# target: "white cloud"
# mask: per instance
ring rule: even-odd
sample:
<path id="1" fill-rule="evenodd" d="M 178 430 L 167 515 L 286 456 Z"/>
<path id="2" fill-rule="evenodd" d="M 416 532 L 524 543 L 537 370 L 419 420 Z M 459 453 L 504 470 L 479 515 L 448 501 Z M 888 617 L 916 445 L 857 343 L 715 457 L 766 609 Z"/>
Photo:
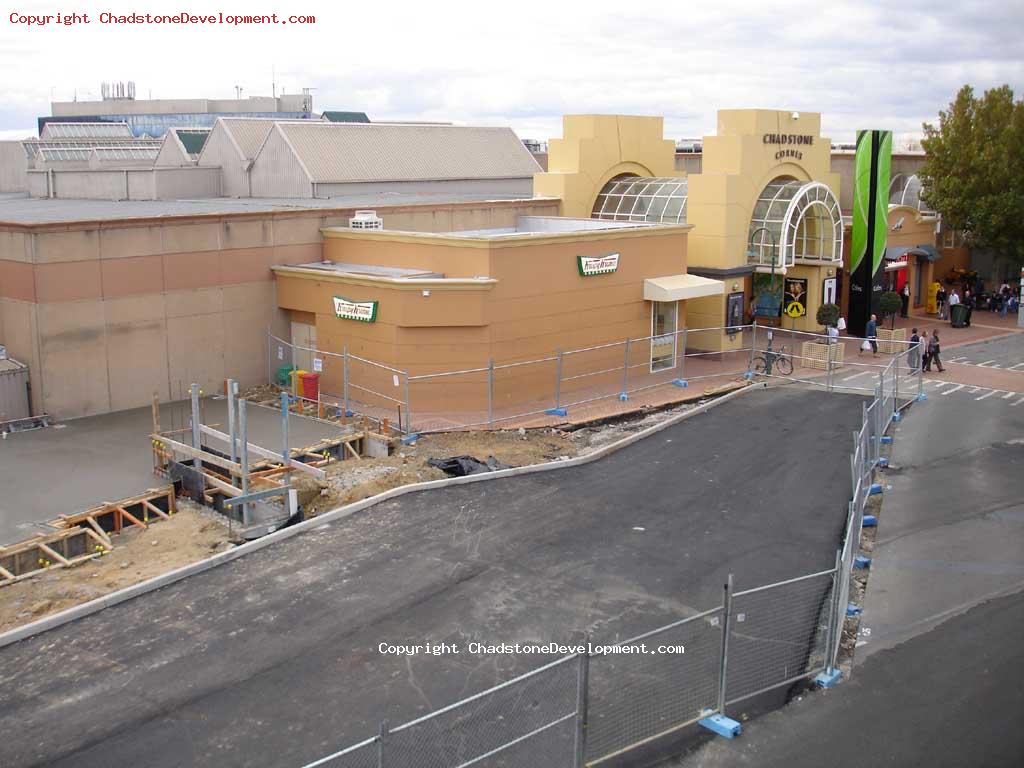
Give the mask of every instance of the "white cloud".
<path id="1" fill-rule="evenodd" d="M 439 119 L 513 126 L 523 137 L 544 138 L 560 134 L 560 116 L 567 112 L 615 112 L 665 115 L 669 136 L 696 136 L 713 131 L 718 107 L 774 107 L 823 112 L 823 131 L 836 139 L 849 139 L 857 128 L 884 127 L 903 133 L 919 131 L 966 81 L 981 89 L 1007 82 L 1019 92 L 1024 88 L 1024 66 L 1015 36 L 1020 20 L 1019 2 L 905 1 L 897 8 L 878 0 L 813 4 L 783 0 L 761 3 L 720 0 L 695 6 L 678 2 L 627 3 L 606 1 L 509 4 L 458 1 L 369 3 L 234 1 L 219 3 L 225 13 L 316 14 L 314 26 L 103 26 L 95 22 L 101 10 L 127 14 L 140 6 L 121 0 L 92 5 L 86 0 L 80 10 L 95 18 L 91 25 L 30 28 L 0 20 L 0 65 L 5 73 L 0 89 L 0 130 L 34 130 L 36 116 L 48 114 L 51 92 L 56 99 L 97 98 L 101 80 L 135 80 L 138 97 L 233 97 L 238 84 L 247 96 L 270 93 L 272 65 L 279 90 L 313 87 L 316 107 L 365 110 L 375 119 Z M 144 6 L 149 13 L 216 12 L 187 1 Z M 18 6 L 21 13 L 53 13 L 56 5 L 31 1 Z"/>

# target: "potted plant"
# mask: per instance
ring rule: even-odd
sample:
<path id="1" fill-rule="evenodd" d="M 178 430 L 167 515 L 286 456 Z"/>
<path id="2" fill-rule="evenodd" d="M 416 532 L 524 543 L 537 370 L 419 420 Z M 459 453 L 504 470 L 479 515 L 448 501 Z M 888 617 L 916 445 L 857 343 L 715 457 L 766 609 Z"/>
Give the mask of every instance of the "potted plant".
<path id="1" fill-rule="evenodd" d="M 809 367 L 827 370 L 829 361 L 835 367 L 842 364 L 844 348 L 842 344 L 833 344 L 827 339 L 804 342 L 802 354 L 803 358 L 803 364 Z M 826 329 L 837 326 L 840 315 L 840 309 L 836 304 L 826 303 L 819 306 L 816 313 L 816 322 Z"/>
<path id="2" fill-rule="evenodd" d="M 888 329 L 878 328 L 879 351 L 889 354 L 895 354 L 904 350 L 907 345 L 897 342 L 905 342 L 907 338 L 907 332 L 905 328 L 895 329 L 895 315 L 900 311 L 902 304 L 899 294 L 894 291 L 885 291 L 878 298 L 878 309 L 883 318 L 889 317 L 890 325 Z"/>

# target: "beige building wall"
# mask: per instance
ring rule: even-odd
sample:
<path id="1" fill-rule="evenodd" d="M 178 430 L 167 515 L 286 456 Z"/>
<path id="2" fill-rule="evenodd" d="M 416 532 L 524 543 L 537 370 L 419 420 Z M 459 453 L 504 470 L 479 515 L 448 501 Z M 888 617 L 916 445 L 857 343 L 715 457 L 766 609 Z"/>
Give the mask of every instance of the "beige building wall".
<path id="1" fill-rule="evenodd" d="M 563 118 L 563 138 L 549 140 L 548 169 L 534 176 L 534 194 L 560 198 L 562 202 L 562 216 L 589 218 L 598 193 L 610 179 L 623 175 L 654 176 L 681 176 L 675 165 L 675 144 L 663 138 L 663 117 L 605 115 L 568 115 Z"/>
<path id="2" fill-rule="evenodd" d="M 0 343 L 6 344 L 12 357 L 29 364 L 35 411 L 45 411 L 63 419 L 146 405 L 155 390 L 163 401 L 176 398 L 195 380 L 207 391 L 219 390 L 225 377 L 239 378 L 243 386 L 265 382 L 268 369 L 266 330 L 269 326 L 278 336 L 289 336 L 288 314 L 278 309 L 271 265 L 319 262 L 323 252 L 320 230 L 326 226 L 347 226 L 354 209 L 298 211 L 29 225 L 0 224 Z M 404 207 L 378 210 L 388 225 L 470 228 L 485 220 L 511 227 L 518 215 L 554 213 L 558 201 L 514 201 L 506 202 Z"/>
<path id="3" fill-rule="evenodd" d="M 249 177 L 249 163 L 221 122 L 217 121 L 206 141 L 196 164 L 200 167 L 220 168 L 221 194 L 230 197 L 251 197 Z"/>
<path id="4" fill-rule="evenodd" d="M 278 271 L 278 302 L 297 319 L 315 313 L 318 349 L 338 354 L 343 351 L 417 375 L 488 367 L 490 359 L 498 365 L 548 359 L 495 372 L 494 407 L 535 399 L 538 408 L 552 406 L 555 372 L 553 357 L 559 351 L 577 350 L 636 338 L 630 357 L 635 374 L 649 372 L 652 303 L 643 299 L 644 279 L 686 273 L 686 226 L 503 238 L 437 237 L 391 232 L 325 231 L 325 258 L 330 261 L 420 269 L 444 274 L 445 280 L 385 280 L 347 275 L 304 274 L 287 269 Z M 415 384 L 414 410 L 425 410 L 478 409 L 486 407 L 486 373 L 477 372 Z M 625 347 L 621 345 L 564 357 L 565 396 L 594 385 L 618 386 L 622 372 L 574 381 L 575 374 L 622 367 Z M 404 391 L 395 392 L 394 375 L 356 362 L 350 372 L 353 381 L 370 390 L 404 399 Z M 333 296 L 361 302 L 378 301 L 378 315 L 373 324 L 335 317 Z M 606 255 L 620 253 L 617 272 L 587 277 L 580 276 L 576 257 Z M 320 390 L 336 400 L 341 395 L 342 375 L 339 360 L 326 355 Z M 388 400 L 361 393 L 377 406 L 388 407 Z M 680 302 L 680 329 L 685 321 L 685 302 Z"/>
<path id="5" fill-rule="evenodd" d="M 253 162 L 251 172 L 252 197 L 310 198 L 315 196 L 312 182 L 280 128 L 275 126 L 270 132 L 262 148 Z"/>
<path id="6" fill-rule="evenodd" d="M 24 192 L 28 190 L 28 180 L 27 175 L 28 163 L 23 146 L 20 141 L 0 141 L 0 192 Z"/>

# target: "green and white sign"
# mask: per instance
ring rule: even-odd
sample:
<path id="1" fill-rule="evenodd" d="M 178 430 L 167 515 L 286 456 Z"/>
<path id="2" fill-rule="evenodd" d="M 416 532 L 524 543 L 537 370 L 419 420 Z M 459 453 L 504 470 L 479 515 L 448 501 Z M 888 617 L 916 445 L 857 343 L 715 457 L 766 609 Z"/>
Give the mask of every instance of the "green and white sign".
<path id="1" fill-rule="evenodd" d="M 339 296 L 333 296 L 335 314 L 339 318 L 352 320 L 369 323 L 375 322 L 377 313 L 378 301 L 355 302 Z"/>
<path id="2" fill-rule="evenodd" d="M 591 276 L 612 273 L 617 270 L 619 258 L 619 253 L 613 253 L 602 256 L 596 257 L 577 256 L 579 274 L 582 276 Z"/>

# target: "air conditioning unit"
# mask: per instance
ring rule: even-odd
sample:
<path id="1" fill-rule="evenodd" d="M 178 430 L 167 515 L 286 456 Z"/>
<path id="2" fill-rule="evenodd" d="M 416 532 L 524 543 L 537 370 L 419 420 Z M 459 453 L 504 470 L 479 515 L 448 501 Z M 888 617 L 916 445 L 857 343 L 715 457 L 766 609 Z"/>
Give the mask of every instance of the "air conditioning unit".
<path id="1" fill-rule="evenodd" d="M 383 223 L 382 218 L 378 217 L 375 210 L 356 210 L 354 215 L 350 220 L 350 228 L 360 230 L 383 230 Z"/>

